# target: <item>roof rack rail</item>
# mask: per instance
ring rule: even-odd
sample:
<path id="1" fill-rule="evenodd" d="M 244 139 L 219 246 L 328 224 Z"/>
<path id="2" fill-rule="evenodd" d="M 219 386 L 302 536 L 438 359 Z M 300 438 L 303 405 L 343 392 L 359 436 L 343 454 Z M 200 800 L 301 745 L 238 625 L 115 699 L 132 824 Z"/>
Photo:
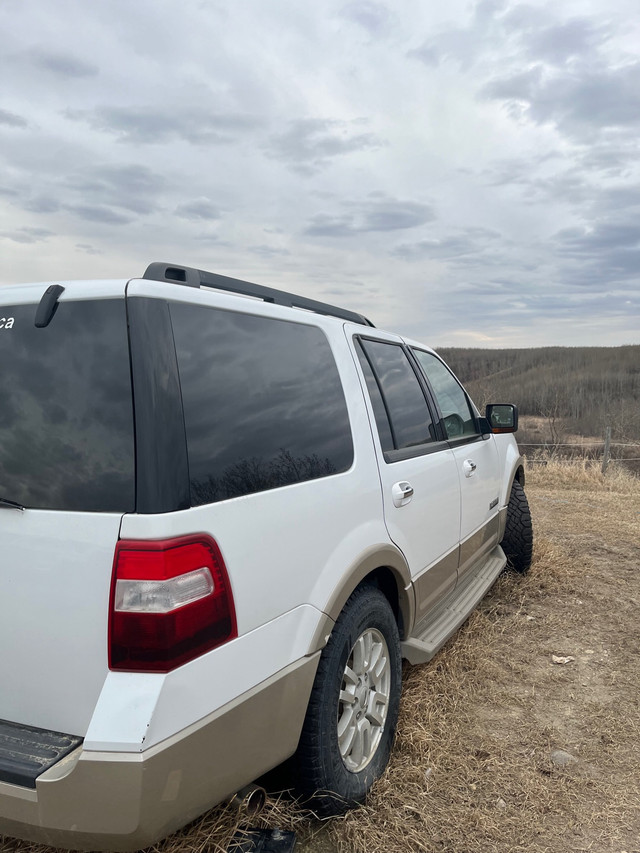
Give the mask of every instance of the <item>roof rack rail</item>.
<path id="1" fill-rule="evenodd" d="M 142 279 L 175 283 L 198 288 L 203 286 L 254 297 L 270 303 L 312 311 L 323 315 L 334 316 L 352 322 L 372 327 L 375 325 L 361 314 L 325 303 L 257 284 L 193 268 L 167 264 L 160 262 L 153 262 L 146 269 Z"/>

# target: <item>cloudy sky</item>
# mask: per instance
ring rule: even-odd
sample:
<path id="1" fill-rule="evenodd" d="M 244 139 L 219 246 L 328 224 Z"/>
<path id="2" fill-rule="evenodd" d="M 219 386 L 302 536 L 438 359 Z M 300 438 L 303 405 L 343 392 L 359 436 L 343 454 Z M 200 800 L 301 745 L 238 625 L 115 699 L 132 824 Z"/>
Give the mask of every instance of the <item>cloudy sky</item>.
<path id="1" fill-rule="evenodd" d="M 640 342 L 640 11 L 637 0 L 565 0 L 558 2 L 370 0 L 0 0 L 0 282 L 137 276 L 154 260 L 190 265 L 302 293 L 361 311 L 379 325 L 440 346 L 614 345 Z"/>

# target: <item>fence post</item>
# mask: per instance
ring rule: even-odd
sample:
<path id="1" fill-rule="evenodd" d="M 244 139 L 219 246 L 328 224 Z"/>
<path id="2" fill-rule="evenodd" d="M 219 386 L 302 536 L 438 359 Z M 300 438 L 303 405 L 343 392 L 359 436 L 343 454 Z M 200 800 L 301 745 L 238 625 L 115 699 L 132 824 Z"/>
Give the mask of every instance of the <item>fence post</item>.
<path id="1" fill-rule="evenodd" d="M 607 426 L 606 428 L 602 464 L 602 474 L 605 474 L 606 472 L 610 457 L 611 433 L 611 427 Z"/>

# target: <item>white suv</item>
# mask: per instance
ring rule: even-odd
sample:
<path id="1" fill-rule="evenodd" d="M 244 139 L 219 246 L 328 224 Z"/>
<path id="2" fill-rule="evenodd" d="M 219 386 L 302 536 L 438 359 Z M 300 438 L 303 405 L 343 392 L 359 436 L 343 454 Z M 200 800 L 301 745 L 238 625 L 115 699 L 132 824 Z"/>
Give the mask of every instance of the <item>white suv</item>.
<path id="1" fill-rule="evenodd" d="M 132 850 L 154 843 L 294 754 L 298 788 L 321 814 L 335 813 L 362 799 L 387 762 L 395 731 L 401 685 L 401 657 L 413 663 L 428 661 L 467 616 L 509 561 L 521 572 L 530 564 L 532 537 L 522 461 L 512 434 L 518 425 L 515 406 L 494 405 L 481 417 L 456 379 L 432 349 L 377 329 L 358 314 L 268 288 L 188 268 L 155 263 L 139 279 L 5 286 L 0 295 L 0 833 L 69 848 Z"/>

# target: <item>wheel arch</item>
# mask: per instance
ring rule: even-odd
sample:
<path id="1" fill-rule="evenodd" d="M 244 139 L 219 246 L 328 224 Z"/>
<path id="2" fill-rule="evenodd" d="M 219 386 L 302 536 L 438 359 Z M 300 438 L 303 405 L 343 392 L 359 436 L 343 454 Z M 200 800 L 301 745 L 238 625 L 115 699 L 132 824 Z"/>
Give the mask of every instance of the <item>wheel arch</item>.
<path id="1" fill-rule="evenodd" d="M 415 601 L 409 568 L 401 552 L 390 545 L 366 553 L 344 573 L 340 582 L 322 608 L 325 618 L 321 619 L 307 654 L 311 654 L 323 648 L 327 641 L 334 624 L 353 592 L 361 585 L 370 584 L 377 587 L 385 596 L 389 602 L 397 622 L 401 639 L 409 635 L 415 617 Z"/>
<path id="2" fill-rule="evenodd" d="M 498 543 L 502 543 L 504 537 L 507 519 L 507 513 L 509 501 L 514 481 L 517 481 L 524 489 L 525 480 L 524 458 L 519 454 L 515 459 L 510 472 L 509 478 L 503 481 L 507 487 L 505 493 L 503 494 L 499 517 Z"/>
<path id="3" fill-rule="evenodd" d="M 504 491 L 502 495 L 501 505 L 504 509 L 508 504 L 514 481 L 518 481 L 524 489 L 525 479 L 524 458 L 518 454 L 511 459 L 507 459 L 506 469 L 504 472 L 503 487 Z"/>

